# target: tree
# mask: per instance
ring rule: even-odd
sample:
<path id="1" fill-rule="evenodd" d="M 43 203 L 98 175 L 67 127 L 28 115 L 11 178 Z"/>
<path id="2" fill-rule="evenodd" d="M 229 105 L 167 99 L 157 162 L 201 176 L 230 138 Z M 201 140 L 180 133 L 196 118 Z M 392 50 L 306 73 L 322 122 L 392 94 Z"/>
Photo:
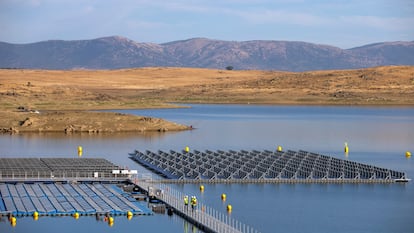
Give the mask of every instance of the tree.
<path id="1" fill-rule="evenodd" d="M 233 70 L 235 68 L 232 66 L 228 66 L 227 65 L 226 70 Z"/>

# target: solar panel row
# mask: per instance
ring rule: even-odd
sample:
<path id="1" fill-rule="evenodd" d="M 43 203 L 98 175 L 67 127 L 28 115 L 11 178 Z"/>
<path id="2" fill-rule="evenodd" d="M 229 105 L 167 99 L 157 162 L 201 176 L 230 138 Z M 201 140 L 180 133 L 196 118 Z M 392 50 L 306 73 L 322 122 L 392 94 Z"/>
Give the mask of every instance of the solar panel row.
<path id="1" fill-rule="evenodd" d="M 96 171 L 98 174 L 105 175 L 109 177 L 112 175 L 112 170 L 120 170 L 120 167 L 115 165 L 106 159 L 98 158 L 0 158 L 0 177 L 73 177 L 92 177 Z M 122 177 L 122 174 L 117 175 Z"/>
<path id="2" fill-rule="evenodd" d="M 273 152 L 268 150 L 260 151 L 255 150 L 249 151 L 244 150 L 238 151 L 231 150 L 227 151 L 218 150 L 214 151 L 207 150 L 203 152 L 196 150 L 192 152 L 179 152 L 171 150 L 167 152 L 162 151 L 154 152 L 148 150 L 144 152 L 136 151 L 130 158 L 169 179 L 183 179 L 206 180 L 222 179 L 229 180 L 279 180 L 289 179 L 292 180 L 298 180 L 302 179 L 311 180 L 329 179 L 350 180 L 387 180 L 406 179 L 405 173 L 337 158 L 304 151 L 288 151 L 284 152 L 278 151 Z"/>
<path id="3" fill-rule="evenodd" d="M 24 184 L 20 183 L 16 184 L 10 184 L 0 183 L 0 212 L 11 212 L 15 215 L 31 215 L 36 211 L 41 215 L 72 214 L 76 212 L 83 214 L 105 213 L 120 214 L 126 214 L 129 210 L 135 214 L 152 214 L 149 209 L 132 198 L 124 198 L 129 194 L 112 191 L 114 190 L 110 187 L 114 184 L 78 184 L 42 183 Z"/>

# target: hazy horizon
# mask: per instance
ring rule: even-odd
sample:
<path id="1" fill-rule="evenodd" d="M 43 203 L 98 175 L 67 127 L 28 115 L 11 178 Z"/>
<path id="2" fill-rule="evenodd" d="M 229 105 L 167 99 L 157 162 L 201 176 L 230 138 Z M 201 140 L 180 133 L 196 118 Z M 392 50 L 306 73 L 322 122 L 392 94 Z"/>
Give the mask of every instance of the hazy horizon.
<path id="1" fill-rule="evenodd" d="M 59 39 L 49 39 L 40 41 L 36 41 L 24 43 L 15 43 L 4 41 L 0 41 L 1 42 L 12 44 L 21 45 L 31 44 L 50 41 L 84 41 L 100 39 L 109 38 L 117 38 L 115 37 L 131 40 L 137 43 L 148 43 L 159 44 L 159 45 L 173 42 L 190 40 L 197 39 L 216 40 L 218 41 L 237 42 L 262 41 L 273 41 L 277 42 L 279 41 L 296 42 L 300 42 L 313 44 L 330 46 L 337 47 L 334 45 L 317 43 L 305 41 L 301 41 L 275 40 L 263 40 L 259 39 L 251 40 L 224 40 L 216 38 L 195 37 L 191 38 L 184 39 L 171 41 L 168 41 L 160 43 L 141 41 L 136 41 L 124 36 L 118 35 L 111 35 L 109 36 L 104 36 L 95 38 L 75 39 L 71 40 Z M 407 42 L 414 42 L 414 40 L 412 41 L 375 41 L 365 44 L 357 45 L 354 47 L 347 48 L 351 49 L 364 46 L 374 44 L 380 43 Z"/>
<path id="2" fill-rule="evenodd" d="M 280 0 L 275 1 L 265 0 L 256 0 L 200 1 L 178 0 L 165 2 L 158 0 L 126 0 L 121 2 L 112 0 L 105 1 L 75 0 L 54 1 L 50 0 L 2 0 L 0 4 L 0 26 L 2 30 L 0 40 L 8 43 L 25 44 L 48 40 L 86 40 L 116 35 L 128 38 L 136 42 L 157 43 L 157 44 L 193 38 L 205 38 L 229 41 L 269 40 L 282 41 L 300 41 L 317 44 L 329 45 L 345 49 L 378 42 L 399 41 L 414 41 L 414 34 L 412 27 L 414 20 L 414 2 L 406 0 L 388 1 L 369 0 L 365 1 L 316 1 L 296 0 L 292 1 Z"/>

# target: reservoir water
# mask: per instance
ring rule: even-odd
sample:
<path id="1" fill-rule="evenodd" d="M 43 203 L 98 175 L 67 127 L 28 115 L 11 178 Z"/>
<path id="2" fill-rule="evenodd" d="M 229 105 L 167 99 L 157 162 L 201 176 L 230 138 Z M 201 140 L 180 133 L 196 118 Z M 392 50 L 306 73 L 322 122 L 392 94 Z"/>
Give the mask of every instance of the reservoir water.
<path id="1" fill-rule="evenodd" d="M 153 110 L 113 110 L 118 112 L 157 117 L 193 126 L 195 130 L 182 132 L 110 134 L 97 135 L 81 134 L 66 135 L 62 134 L 32 134 L 0 135 L 0 157 L 76 157 L 78 144 L 83 146 L 84 157 L 103 157 L 119 165 L 145 172 L 138 165 L 128 158 L 128 154 L 136 149 L 141 150 L 182 150 L 185 146 L 199 150 L 251 150 L 275 150 L 278 145 L 282 145 L 284 150 L 304 150 L 406 172 L 409 178 L 414 178 L 414 161 L 405 157 L 405 151 L 414 151 L 414 108 L 405 107 L 395 108 L 369 107 L 293 106 L 209 105 L 188 105 L 192 108 Z M 380 232 L 407 233 L 414 232 L 414 185 L 412 181 L 406 184 L 205 184 L 205 193 L 200 193 L 198 184 L 170 185 L 174 188 L 191 195 L 197 195 L 200 201 L 226 214 L 226 205 L 230 203 L 233 207 L 232 217 L 261 232 L 307 232 L 311 233 L 330 232 L 343 233 L 358 232 Z M 175 215 L 171 217 L 157 214 L 153 216 L 141 216 L 128 220 L 123 216 L 115 217 L 115 223 L 111 228 L 101 219 L 93 217 L 82 217 L 77 220 L 70 217 L 42 217 L 36 222 L 31 217 L 19 218 L 15 227 L 11 227 L 6 218 L 0 219 L 0 232 L 143 232 L 199 232 L 195 227 Z M 350 151 L 348 157 L 343 154 L 344 142 L 348 143 Z M 226 193 L 228 200 L 224 204 L 220 198 L 221 193 Z"/>

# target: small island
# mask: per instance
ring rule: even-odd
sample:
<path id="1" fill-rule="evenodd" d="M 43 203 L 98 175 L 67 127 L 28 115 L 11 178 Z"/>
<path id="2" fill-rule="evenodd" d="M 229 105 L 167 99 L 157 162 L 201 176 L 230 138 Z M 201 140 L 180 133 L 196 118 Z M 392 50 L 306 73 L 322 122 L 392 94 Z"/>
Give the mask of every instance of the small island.
<path id="1" fill-rule="evenodd" d="M 32 112 L 4 112 L 0 113 L 2 127 L 0 129 L 1 133 L 15 133 L 38 132 L 63 132 L 67 134 L 74 133 L 87 133 L 91 134 L 102 133 L 129 132 L 136 132 L 157 131 L 162 132 L 171 131 L 188 130 L 190 127 L 161 119 L 149 117 L 144 117 L 127 114 L 108 112 L 78 111 L 36 111 L 36 113 Z"/>

